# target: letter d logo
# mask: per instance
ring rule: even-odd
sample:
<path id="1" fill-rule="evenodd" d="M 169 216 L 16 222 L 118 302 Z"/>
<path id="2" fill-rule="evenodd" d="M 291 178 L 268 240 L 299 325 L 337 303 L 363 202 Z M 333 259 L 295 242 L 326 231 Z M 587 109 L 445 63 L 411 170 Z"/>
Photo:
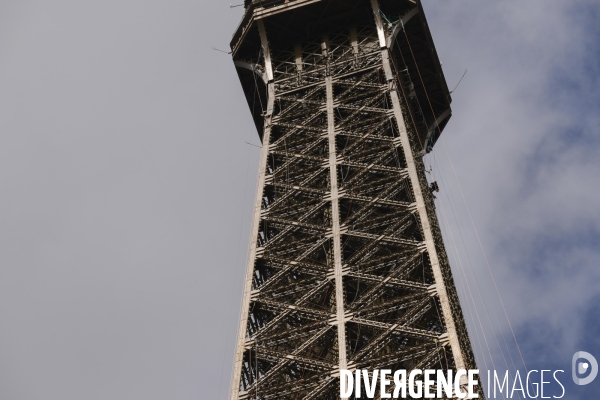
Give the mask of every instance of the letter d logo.
<path id="1" fill-rule="evenodd" d="M 598 373 L 598 364 L 596 359 L 591 354 L 584 351 L 578 351 L 573 355 L 572 362 L 572 377 L 575 384 L 580 385 L 586 385 L 592 382 L 596 377 Z M 591 364 L 591 370 L 588 376 L 584 378 L 578 378 L 577 374 L 585 374 L 589 368 Z M 583 358 L 588 362 L 578 362 L 578 360 Z"/>

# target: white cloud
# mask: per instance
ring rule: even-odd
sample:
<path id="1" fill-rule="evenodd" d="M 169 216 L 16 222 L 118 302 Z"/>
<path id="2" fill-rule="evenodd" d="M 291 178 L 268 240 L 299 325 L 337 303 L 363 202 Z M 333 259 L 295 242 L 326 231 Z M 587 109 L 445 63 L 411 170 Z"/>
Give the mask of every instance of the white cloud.
<path id="1" fill-rule="evenodd" d="M 582 344 L 584 315 L 600 292 L 600 249 L 597 244 L 600 233 L 599 185 L 600 153 L 598 106 L 600 94 L 597 42 L 599 32 L 591 30 L 600 13 L 600 7 L 593 1 L 554 2 L 509 0 L 493 2 L 461 1 L 425 1 L 425 11 L 451 88 L 467 67 L 468 73 L 454 95 L 453 117 L 443 135 L 455 167 L 515 329 L 522 334 L 529 347 L 528 357 L 535 361 L 549 356 L 532 352 L 541 348 L 554 351 L 554 362 L 561 362 Z M 443 175 L 444 189 L 453 203 L 459 223 L 450 222 L 456 236 L 461 228 L 468 250 L 459 247 L 464 264 L 470 255 L 486 302 L 492 311 L 500 306 L 480 251 L 442 143 L 438 142 L 430 160 L 438 164 L 437 175 Z M 438 196 L 452 220 L 447 196 Z M 461 291 L 461 301 L 466 308 L 470 302 L 466 291 Z M 513 339 L 505 323 L 503 329 L 507 339 Z M 454 258 L 453 269 L 459 271 L 458 261 Z M 446 234 L 446 245 L 451 248 L 451 242 Z M 476 296 L 482 314 L 484 309 Z"/>

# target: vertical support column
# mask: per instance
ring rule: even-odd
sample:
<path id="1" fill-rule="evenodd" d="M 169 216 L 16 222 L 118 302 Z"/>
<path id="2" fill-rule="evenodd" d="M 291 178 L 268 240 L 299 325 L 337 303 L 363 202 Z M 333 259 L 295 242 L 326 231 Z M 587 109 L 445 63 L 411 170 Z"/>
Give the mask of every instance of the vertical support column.
<path id="1" fill-rule="evenodd" d="M 263 51 L 265 62 L 265 67 L 267 75 L 268 80 L 270 83 L 273 79 L 273 71 L 271 61 L 270 50 L 268 44 L 266 33 L 263 20 L 258 19 L 257 24 L 259 31 L 259 35 L 261 40 L 261 44 Z"/>
<path id="2" fill-rule="evenodd" d="M 383 22 L 381 18 L 380 11 L 378 3 L 378 0 L 371 0 L 371 3 L 373 10 L 375 18 L 375 22 L 379 41 L 380 45 L 380 49 L 386 47 L 386 43 L 385 32 L 383 28 Z"/>
<path id="3" fill-rule="evenodd" d="M 302 54 L 302 48 L 300 43 L 295 44 L 295 62 L 296 68 L 298 73 L 301 73 L 303 69 Z"/>
<path id="4" fill-rule="evenodd" d="M 327 36 L 326 36 L 322 38 L 321 47 L 322 55 L 324 59 L 324 63 L 326 70 L 325 75 L 328 76 L 330 75 L 330 63 L 329 44 L 329 40 Z"/>
<path id="5" fill-rule="evenodd" d="M 344 295 L 341 250 L 340 216 L 339 207 L 339 197 L 337 179 L 337 168 L 335 134 L 334 106 L 333 105 L 333 83 L 331 75 L 325 78 L 326 86 L 327 131 L 328 138 L 329 152 L 329 158 L 332 224 L 334 263 L 333 267 L 334 271 L 335 294 L 336 306 L 336 318 L 339 358 L 339 369 L 347 369 L 346 338 L 345 323 Z"/>
<path id="6" fill-rule="evenodd" d="M 352 47 L 353 51 L 354 60 L 355 64 L 358 60 L 358 56 L 359 52 L 358 44 L 357 31 L 356 27 L 352 27 L 350 30 L 350 43 Z"/>
<path id="7" fill-rule="evenodd" d="M 296 66 L 298 83 L 300 83 L 302 79 L 303 64 L 302 57 L 302 48 L 300 43 L 295 44 L 295 64 Z"/>
<path id="8" fill-rule="evenodd" d="M 247 265 L 242 303 L 239 324 L 237 345 L 230 391 L 230 400 L 237 400 L 239 392 L 242 365 L 245 348 L 246 335 L 250 301 L 257 246 L 257 240 L 261 217 L 261 207 L 266 175 L 266 170 L 269 152 L 269 147 L 272 117 L 275 95 L 274 85 L 272 81 L 272 71 L 270 58 L 268 48 L 268 44 L 263 24 L 259 20 L 259 27 L 261 42 L 265 56 L 265 69 L 269 75 L 267 107 L 264 123 L 261 152 L 258 170 L 258 180 L 256 189 L 250 238 L 250 247 L 247 260 Z"/>
<path id="9" fill-rule="evenodd" d="M 394 114 L 400 135 L 401 145 L 407 164 L 407 168 L 424 236 L 426 246 L 434 275 L 436 290 L 440 301 L 443 317 L 449 338 L 450 345 L 455 364 L 457 369 L 465 369 L 466 364 L 461 350 L 446 288 L 442 273 L 426 208 L 413 155 L 400 105 L 398 94 L 393 84 L 394 75 L 391 68 L 390 61 L 377 0 L 371 0 L 382 51 L 382 61 L 385 75 L 389 85 Z"/>
<path id="10" fill-rule="evenodd" d="M 329 53 L 329 38 L 326 36 L 324 36 L 321 45 L 322 55 L 325 57 L 327 57 Z"/>

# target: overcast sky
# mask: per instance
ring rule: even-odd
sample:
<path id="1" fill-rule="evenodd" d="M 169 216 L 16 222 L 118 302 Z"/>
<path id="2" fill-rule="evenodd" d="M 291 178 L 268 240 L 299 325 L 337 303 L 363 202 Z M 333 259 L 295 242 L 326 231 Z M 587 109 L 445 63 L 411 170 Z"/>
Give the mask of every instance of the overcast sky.
<path id="1" fill-rule="evenodd" d="M 222 1 L 105 0 L 101 2 L 2 0 L 0 12 L 0 400 L 226 399 L 231 371 L 259 149 L 243 142 L 259 143 L 230 56 L 210 48 L 226 49 L 244 9 Z M 570 384 L 571 355 L 581 349 L 600 357 L 600 45 L 600 4 L 595 0 L 424 0 L 424 6 L 449 86 L 453 89 L 466 68 L 468 72 L 453 96 L 453 117 L 427 162 L 440 186 L 438 210 L 479 365 L 524 369 L 480 246 L 481 242 L 528 369 L 565 369 L 561 377 L 570 399 L 581 400 L 600 395 L 600 378 L 585 388 Z M 480 238 L 474 233 L 469 211 Z"/>

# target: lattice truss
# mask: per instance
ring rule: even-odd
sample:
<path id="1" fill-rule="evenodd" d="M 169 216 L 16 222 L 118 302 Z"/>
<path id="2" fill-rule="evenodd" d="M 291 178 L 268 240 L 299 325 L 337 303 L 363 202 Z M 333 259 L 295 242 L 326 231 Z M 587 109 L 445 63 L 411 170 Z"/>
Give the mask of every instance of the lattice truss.
<path id="1" fill-rule="evenodd" d="M 239 392 L 236 399 L 339 399 L 340 352 L 344 352 L 347 369 L 456 369 L 421 221 L 417 213 L 417 206 L 390 94 L 393 89 L 400 95 L 404 119 L 423 118 L 411 92 L 413 88 L 401 65 L 394 66 L 396 79 L 390 83 L 385 76 L 377 33 L 375 26 L 358 26 L 340 34 L 282 49 L 271 49 L 270 56 L 273 71 L 272 118 L 267 122 L 270 135 L 263 137 L 263 146 L 268 146 L 261 206 L 243 346 L 239 364 Z M 422 163 L 417 158 L 418 180 L 424 196 L 454 320 L 468 369 L 475 365 L 443 245 Z M 416 138 L 421 121 L 406 124 L 414 154 L 418 154 L 424 146 Z M 339 232 L 339 265 L 336 273 L 335 229 Z M 342 298 L 336 298 L 336 278 L 342 290 Z M 340 350 L 340 336 L 346 342 Z"/>

